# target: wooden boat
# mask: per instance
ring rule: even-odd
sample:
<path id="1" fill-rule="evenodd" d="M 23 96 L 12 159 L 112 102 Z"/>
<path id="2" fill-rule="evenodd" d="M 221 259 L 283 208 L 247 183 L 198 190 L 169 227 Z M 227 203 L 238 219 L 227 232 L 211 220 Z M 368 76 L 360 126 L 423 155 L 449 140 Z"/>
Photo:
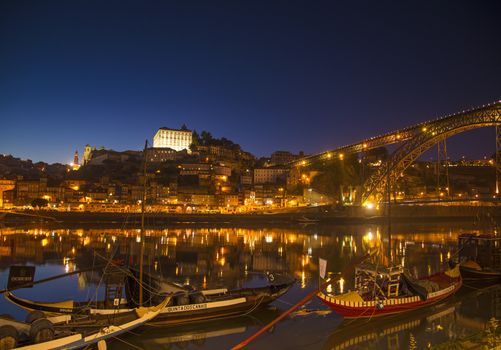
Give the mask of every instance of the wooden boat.
<path id="1" fill-rule="evenodd" d="M 174 293 L 173 302 L 161 311 L 158 317 L 163 323 L 169 323 L 176 324 L 225 317 L 231 315 L 245 315 L 250 313 L 263 306 L 267 305 L 285 294 L 295 282 L 294 278 L 281 283 L 270 283 L 264 286 L 251 288 L 242 288 L 229 290 L 225 288 L 219 289 L 202 290 L 198 291 L 179 290 Z M 155 298 L 145 293 L 145 300 L 151 299 L 155 304 Z M 157 290 L 165 292 L 166 288 L 161 286 Z M 128 298 L 130 300 L 136 300 L 133 296 Z"/>
<path id="2" fill-rule="evenodd" d="M 347 318 L 368 318 L 400 313 L 413 310 L 436 303 L 452 295 L 461 287 L 462 281 L 458 265 L 445 271 L 420 279 L 416 279 L 411 276 L 400 266 L 396 266 L 387 268 L 374 265 L 370 263 L 363 263 L 355 268 L 355 290 L 337 295 L 321 291 L 317 296 L 333 310 Z"/>
<path id="3" fill-rule="evenodd" d="M 296 280 L 291 280 L 278 284 L 269 284 L 262 287 L 233 289 L 235 290 L 219 289 L 192 291 L 182 290 L 175 293 L 170 303 L 160 310 L 157 319 L 166 323 L 177 324 L 223 317 L 231 315 L 245 315 L 272 302 L 287 292 Z M 84 313 L 98 315 L 125 313 L 132 311 L 131 303 L 122 300 L 113 307 L 101 307 L 107 303 L 100 302 L 97 307 L 87 302 L 77 302 L 70 300 L 56 303 L 33 301 L 17 297 L 13 293 L 9 292 L 4 295 L 11 302 L 29 311 L 37 310 L 52 315 L 59 315 Z M 154 299 L 145 291 L 145 304 L 154 303 Z M 130 300 L 137 300 L 133 296 Z"/>
<path id="4" fill-rule="evenodd" d="M 493 284 L 501 282 L 501 238 L 493 235 L 485 234 L 480 235 L 468 234 L 463 234 L 458 237 L 460 269 L 465 283 L 486 284 Z"/>
<path id="5" fill-rule="evenodd" d="M 89 346 L 94 344 L 101 343 L 110 338 L 115 337 L 139 327 L 156 317 L 169 301 L 171 297 L 167 297 L 162 303 L 153 307 L 142 307 L 134 309 L 130 312 L 113 315 L 109 317 L 94 316 L 78 317 L 65 316 L 56 318 L 47 318 L 41 313 L 29 315 L 26 323 L 3 317 L 0 318 L 0 350 L 6 350 L 11 349 L 30 350 L 75 349 Z"/>

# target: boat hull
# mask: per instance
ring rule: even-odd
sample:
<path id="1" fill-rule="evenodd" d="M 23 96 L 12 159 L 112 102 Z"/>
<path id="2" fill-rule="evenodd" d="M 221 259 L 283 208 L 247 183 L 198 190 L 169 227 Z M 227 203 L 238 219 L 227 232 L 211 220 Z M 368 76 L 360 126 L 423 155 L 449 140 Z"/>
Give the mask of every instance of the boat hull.
<path id="1" fill-rule="evenodd" d="M 501 282 L 501 271 L 485 270 L 481 269 L 481 270 L 460 266 L 461 274 L 465 282 L 475 282 L 488 283 L 492 283 L 492 284 Z"/>
<path id="2" fill-rule="evenodd" d="M 66 327 L 72 330 L 66 334 L 49 341 L 27 345 L 15 348 L 19 350 L 63 350 L 78 349 L 91 346 L 105 340 L 110 339 L 131 331 L 141 326 L 155 318 L 168 302 L 171 297 L 167 297 L 162 303 L 154 307 L 142 308 L 133 309 L 134 317 L 123 322 L 116 324 L 109 322 L 105 325 L 101 324 L 92 325 L 89 321 L 85 322 L 81 325 L 77 323 L 71 324 L 66 324 Z M 89 326 L 97 328 L 95 332 L 89 332 Z M 79 327 L 83 327 L 83 330 L 79 330 Z"/>
<path id="3" fill-rule="evenodd" d="M 156 318 L 159 322 L 170 324 L 179 324 L 207 320 L 222 317 L 248 314 L 272 302 L 288 291 L 289 287 L 278 290 L 277 293 L 265 295 L 263 294 L 229 299 L 225 300 L 196 304 L 191 304 L 176 306 L 171 306 L 164 308 Z"/>
<path id="4" fill-rule="evenodd" d="M 429 294 L 428 298 L 423 300 L 417 295 L 408 297 L 398 298 L 392 298 L 384 300 L 374 301 L 352 301 L 344 300 L 338 296 L 331 296 L 319 292 L 318 297 L 333 310 L 345 318 L 369 318 L 397 314 L 418 309 L 424 307 L 434 304 L 452 295 L 458 291 L 462 284 L 461 277 L 446 288 L 440 290 Z"/>
<path id="5" fill-rule="evenodd" d="M 287 292 L 293 284 L 294 280 L 288 283 L 257 288 L 251 288 L 225 292 L 214 295 L 208 295 L 206 302 L 181 305 L 166 306 L 160 311 L 155 320 L 170 324 L 179 324 L 205 320 L 234 315 L 241 315 L 250 313 L 272 302 Z M 5 296 L 11 302 L 27 310 L 39 310 L 52 315 L 71 314 L 81 312 L 84 309 L 63 307 L 46 303 L 37 302 L 19 298 L 8 292 Z M 132 308 L 92 308 L 85 311 L 91 314 L 98 315 L 105 315 L 130 312 Z"/>

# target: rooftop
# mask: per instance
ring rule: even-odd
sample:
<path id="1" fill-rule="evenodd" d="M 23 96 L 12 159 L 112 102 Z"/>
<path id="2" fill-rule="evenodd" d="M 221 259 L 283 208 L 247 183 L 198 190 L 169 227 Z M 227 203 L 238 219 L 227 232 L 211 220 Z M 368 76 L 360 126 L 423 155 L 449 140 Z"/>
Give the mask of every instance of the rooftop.
<path id="1" fill-rule="evenodd" d="M 186 132 L 190 132 L 190 133 L 193 131 L 186 129 L 178 129 L 165 127 L 162 127 L 158 129 L 161 130 L 166 130 L 175 131 Z"/>

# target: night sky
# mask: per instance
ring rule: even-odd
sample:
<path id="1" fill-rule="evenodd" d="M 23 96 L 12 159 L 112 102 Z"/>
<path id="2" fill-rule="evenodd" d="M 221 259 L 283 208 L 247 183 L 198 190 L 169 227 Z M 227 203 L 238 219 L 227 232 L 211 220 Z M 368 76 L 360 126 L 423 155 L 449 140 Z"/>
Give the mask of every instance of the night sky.
<path id="1" fill-rule="evenodd" d="M 423 121 L 501 99 L 501 51 L 500 2 L 462 1 L 367 1 L 187 1 L 42 1 L 2 0 L 0 7 L 0 153 L 49 162 L 70 162 L 76 148 L 81 154 L 86 143 L 117 150 L 138 149 L 162 126 L 178 128 L 183 124 L 198 131 L 207 130 L 217 137 L 226 136 L 257 156 L 269 155 L 276 150 L 319 152 Z M 450 142 L 456 153 L 474 157 L 494 152 L 493 128 L 455 137 Z"/>

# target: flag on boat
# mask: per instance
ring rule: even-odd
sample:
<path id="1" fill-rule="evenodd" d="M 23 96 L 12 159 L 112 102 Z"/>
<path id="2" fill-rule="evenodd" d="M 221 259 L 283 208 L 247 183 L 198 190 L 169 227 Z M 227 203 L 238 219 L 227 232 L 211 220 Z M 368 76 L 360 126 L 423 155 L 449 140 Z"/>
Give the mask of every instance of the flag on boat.
<path id="1" fill-rule="evenodd" d="M 7 287 L 8 289 L 18 287 L 27 288 L 31 288 L 34 280 L 35 270 L 35 266 L 11 266 L 10 268 Z"/>
<path id="2" fill-rule="evenodd" d="M 320 277 L 323 279 L 325 279 L 326 272 L 327 262 L 325 259 L 319 258 L 319 269 Z"/>

